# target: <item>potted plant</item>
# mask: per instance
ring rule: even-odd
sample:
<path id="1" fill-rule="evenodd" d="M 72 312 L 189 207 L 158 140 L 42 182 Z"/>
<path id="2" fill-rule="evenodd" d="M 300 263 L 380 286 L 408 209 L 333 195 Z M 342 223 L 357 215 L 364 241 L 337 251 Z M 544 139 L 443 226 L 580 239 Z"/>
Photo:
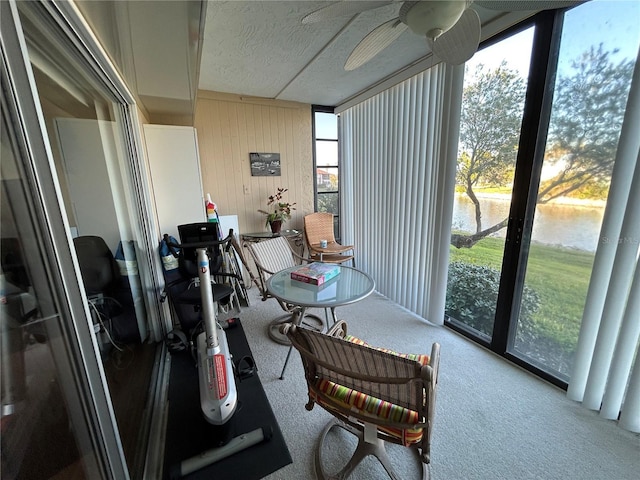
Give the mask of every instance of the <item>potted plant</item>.
<path id="1" fill-rule="evenodd" d="M 260 209 L 258 211 L 266 215 L 266 221 L 265 225 L 269 225 L 271 229 L 272 233 L 279 233 L 283 222 L 291 218 L 291 211 L 296 209 L 293 207 L 297 203 L 282 202 L 283 194 L 289 190 L 285 188 L 278 188 L 276 194 L 268 197 L 267 206 L 271 207 L 269 211 Z"/>

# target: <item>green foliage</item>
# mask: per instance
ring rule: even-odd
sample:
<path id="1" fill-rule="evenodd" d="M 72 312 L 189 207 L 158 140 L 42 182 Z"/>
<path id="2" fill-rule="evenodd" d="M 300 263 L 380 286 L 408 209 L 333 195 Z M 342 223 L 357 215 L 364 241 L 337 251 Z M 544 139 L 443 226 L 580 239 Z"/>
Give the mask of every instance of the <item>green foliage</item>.
<path id="1" fill-rule="evenodd" d="M 317 211 L 320 212 L 328 212 L 338 214 L 338 194 L 336 193 L 334 194 L 319 194 L 317 197 L 318 206 Z"/>
<path id="2" fill-rule="evenodd" d="M 528 336 L 526 341 L 545 345 L 548 349 L 570 355 L 575 349 L 579 332 L 594 257 L 592 253 L 565 248 L 533 244 L 530 250 L 526 276 L 526 283 L 537 295 L 539 299 L 538 309 L 531 317 L 533 323 L 520 332 L 520 339 L 524 335 Z M 472 249 L 450 249 L 450 262 L 471 264 L 497 270 L 501 268 L 504 245 L 504 240 L 497 238 L 485 238 L 477 243 Z M 496 293 L 493 306 L 495 310 L 497 297 Z"/>
<path id="3" fill-rule="evenodd" d="M 488 266 L 459 262 L 454 262 L 449 264 L 449 276 L 447 284 L 446 314 L 460 321 L 489 336 L 492 334 L 497 300 L 500 275 L 499 270 Z M 520 313 L 521 332 L 535 330 L 535 325 L 531 316 L 539 309 L 540 301 L 539 296 L 532 288 L 525 286 Z"/>
<path id="4" fill-rule="evenodd" d="M 265 226 L 268 226 L 271 222 L 278 221 L 284 222 L 291 218 L 291 213 L 295 208 L 296 203 L 282 202 L 284 193 L 289 190 L 285 188 L 279 187 L 275 195 L 269 196 L 267 200 L 267 206 L 271 206 L 270 210 L 257 209 L 258 211 L 266 216 Z"/>
<path id="5" fill-rule="evenodd" d="M 468 190 L 478 185 L 503 185 L 507 182 L 515 164 L 525 93 L 525 80 L 514 70 L 508 68 L 504 61 L 499 68 L 487 72 L 482 64 L 477 67 L 474 75 L 475 80 L 464 88 L 461 121 L 460 141 L 464 150 L 459 159 L 457 176 L 458 182 Z"/>

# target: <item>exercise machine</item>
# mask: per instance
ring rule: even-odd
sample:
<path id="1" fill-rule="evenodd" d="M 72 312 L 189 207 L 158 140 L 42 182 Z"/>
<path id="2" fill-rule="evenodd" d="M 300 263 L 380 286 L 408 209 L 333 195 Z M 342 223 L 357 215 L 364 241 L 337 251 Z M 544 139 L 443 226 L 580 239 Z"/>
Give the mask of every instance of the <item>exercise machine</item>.
<path id="1" fill-rule="evenodd" d="M 183 461 L 172 471 L 172 476 L 180 477 L 205 467 L 270 438 L 271 434 L 259 428 L 247 433 L 232 437 L 231 423 L 238 404 L 238 394 L 236 386 L 234 365 L 228 344 L 225 329 L 217 320 L 217 303 L 222 297 L 231 295 L 228 286 L 226 291 L 215 287 L 223 287 L 212 281 L 211 262 L 210 255 L 234 238 L 232 229 L 228 237 L 222 240 L 213 240 L 184 243 L 176 243 L 165 233 L 164 240 L 174 253 L 178 248 L 181 256 L 191 249 L 195 249 L 198 278 L 197 284 L 190 283 L 186 298 L 193 304 L 194 295 L 199 294 L 203 331 L 197 335 L 195 346 L 197 361 L 200 403 L 200 407 L 207 422 L 219 428 L 215 447 Z M 180 302 L 180 295 L 174 295 L 171 300 Z M 216 298 L 216 292 L 220 298 Z"/>

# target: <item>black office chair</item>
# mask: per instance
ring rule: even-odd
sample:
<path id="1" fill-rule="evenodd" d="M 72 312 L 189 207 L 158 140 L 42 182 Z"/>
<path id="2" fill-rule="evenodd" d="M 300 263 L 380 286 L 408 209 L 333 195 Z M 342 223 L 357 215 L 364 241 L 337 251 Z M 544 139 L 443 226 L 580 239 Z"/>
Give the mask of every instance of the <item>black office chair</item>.
<path id="1" fill-rule="evenodd" d="M 233 278 L 239 279 L 236 274 L 223 271 L 223 253 L 229 251 L 233 237 L 232 231 L 225 239 L 220 240 L 219 228 L 217 223 L 202 222 L 179 225 L 178 229 L 180 244 L 171 243 L 169 235 L 164 234 L 164 242 L 168 245 L 171 252 L 178 260 L 179 268 L 169 271 L 165 270 L 165 293 L 171 300 L 181 330 L 192 338 L 199 333 L 201 326 L 201 294 L 198 280 L 197 247 L 188 245 L 198 245 L 206 244 L 207 252 L 209 259 L 209 270 L 214 281 L 211 285 L 214 302 L 224 306 L 229 305 L 235 292 L 234 287 L 228 282 Z"/>
<path id="2" fill-rule="evenodd" d="M 98 236 L 81 236 L 74 238 L 74 244 L 85 289 L 88 298 L 90 309 L 95 321 L 105 329 L 113 341 L 124 343 L 137 343 L 141 341 L 131 292 L 123 283 L 117 263 L 111 251 L 103 239 Z"/>

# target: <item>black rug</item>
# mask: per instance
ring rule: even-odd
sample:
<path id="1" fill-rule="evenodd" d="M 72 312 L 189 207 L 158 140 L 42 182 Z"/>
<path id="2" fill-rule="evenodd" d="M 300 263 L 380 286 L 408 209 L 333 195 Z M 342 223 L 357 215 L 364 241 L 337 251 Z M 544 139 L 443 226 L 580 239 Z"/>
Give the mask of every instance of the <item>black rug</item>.
<path id="1" fill-rule="evenodd" d="M 260 381 L 257 374 L 241 380 L 236 379 L 239 404 L 232 419 L 233 437 L 262 427 L 266 433 L 272 432 L 271 438 L 182 478 L 191 480 L 202 479 L 259 479 L 291 463 L 291 456 Z M 187 352 L 172 354 L 169 390 L 169 407 L 166 436 L 164 464 L 164 479 L 172 478 L 176 467 L 181 461 L 199 454 L 214 447 L 220 433 L 206 421 L 201 413 L 198 388 L 197 368 L 193 359 Z M 226 330 L 230 351 L 235 361 L 245 356 L 252 356 L 241 323 L 237 322 L 239 326 Z"/>

